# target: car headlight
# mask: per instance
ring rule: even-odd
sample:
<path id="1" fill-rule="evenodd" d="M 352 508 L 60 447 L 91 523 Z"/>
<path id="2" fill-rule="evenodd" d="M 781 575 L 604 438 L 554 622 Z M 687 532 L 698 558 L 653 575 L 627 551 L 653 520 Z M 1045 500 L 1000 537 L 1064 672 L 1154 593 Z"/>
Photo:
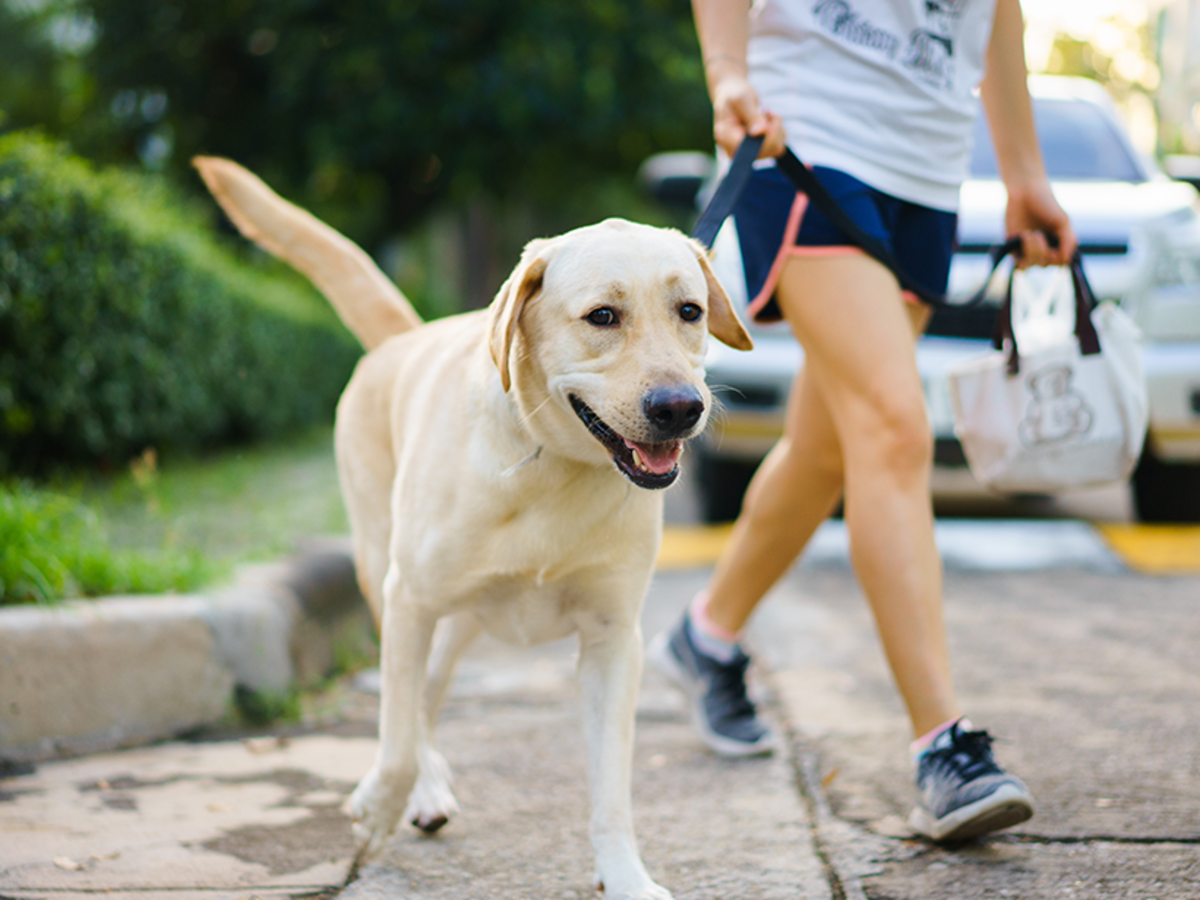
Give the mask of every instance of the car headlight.
<path id="1" fill-rule="evenodd" d="M 1200 286 L 1200 247 L 1190 246 L 1166 246 L 1157 256 L 1152 272 L 1152 277 L 1155 287 Z"/>

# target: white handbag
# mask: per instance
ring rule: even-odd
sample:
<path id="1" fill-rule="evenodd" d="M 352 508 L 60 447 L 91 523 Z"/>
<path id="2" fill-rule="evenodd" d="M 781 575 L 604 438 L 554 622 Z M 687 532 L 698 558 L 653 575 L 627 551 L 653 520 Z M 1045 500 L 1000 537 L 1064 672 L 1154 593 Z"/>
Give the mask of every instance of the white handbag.
<path id="1" fill-rule="evenodd" d="M 993 340 L 994 350 L 952 368 L 947 377 L 956 430 L 972 473 L 985 486 L 1004 493 L 1048 493 L 1124 480 L 1133 469 L 1140 455 L 1148 421 L 1148 401 L 1140 347 L 1140 331 L 1114 302 L 1096 303 L 1077 253 L 1070 266 L 1051 271 L 1050 283 L 1039 293 L 1026 272 L 1013 271 Z"/>

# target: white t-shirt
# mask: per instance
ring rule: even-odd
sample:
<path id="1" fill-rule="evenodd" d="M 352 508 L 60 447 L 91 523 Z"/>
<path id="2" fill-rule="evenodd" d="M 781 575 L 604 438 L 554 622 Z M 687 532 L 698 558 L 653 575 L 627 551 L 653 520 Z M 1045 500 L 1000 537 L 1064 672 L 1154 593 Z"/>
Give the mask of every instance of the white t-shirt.
<path id="1" fill-rule="evenodd" d="M 752 9 L 748 53 L 750 77 L 764 108 L 782 116 L 791 148 L 807 164 L 835 167 L 886 193 L 935 209 L 957 210 L 959 188 L 967 173 L 973 123 L 979 105 L 974 92 L 982 76 L 996 0 L 756 0 Z"/>

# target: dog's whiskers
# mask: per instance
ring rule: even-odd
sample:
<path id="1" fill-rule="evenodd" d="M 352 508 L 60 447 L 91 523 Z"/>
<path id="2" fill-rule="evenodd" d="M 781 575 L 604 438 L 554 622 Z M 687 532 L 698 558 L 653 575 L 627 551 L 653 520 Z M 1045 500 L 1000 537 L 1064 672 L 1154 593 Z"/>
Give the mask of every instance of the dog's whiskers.
<path id="1" fill-rule="evenodd" d="M 548 395 L 543 401 L 520 420 L 520 424 L 522 427 L 547 404 L 552 400 Z"/>

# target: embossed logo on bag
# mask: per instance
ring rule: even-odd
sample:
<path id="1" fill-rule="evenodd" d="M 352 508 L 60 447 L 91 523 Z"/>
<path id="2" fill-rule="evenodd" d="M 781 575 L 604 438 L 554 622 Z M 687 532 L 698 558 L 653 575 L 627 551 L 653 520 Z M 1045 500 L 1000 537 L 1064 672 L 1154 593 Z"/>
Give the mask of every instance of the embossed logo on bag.
<path id="1" fill-rule="evenodd" d="M 1026 377 L 1026 385 L 1033 397 L 1026 411 L 1025 418 L 1018 424 L 1018 436 L 1024 446 L 1033 447 L 1057 443 L 1088 434 L 1096 417 L 1082 395 L 1072 390 L 1071 383 L 1074 373 L 1069 365 L 1057 363 L 1040 368 Z"/>

